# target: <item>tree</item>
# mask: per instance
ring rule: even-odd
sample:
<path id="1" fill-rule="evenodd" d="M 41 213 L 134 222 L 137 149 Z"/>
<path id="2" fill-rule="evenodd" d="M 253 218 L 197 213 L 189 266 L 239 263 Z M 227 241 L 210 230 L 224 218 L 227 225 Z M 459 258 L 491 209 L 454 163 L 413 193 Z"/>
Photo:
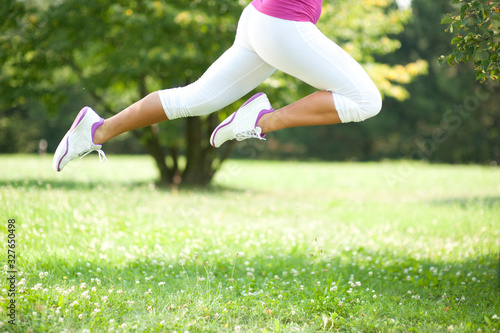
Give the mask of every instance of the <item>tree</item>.
<path id="1" fill-rule="evenodd" d="M 0 49 L 3 62 L 0 81 L 8 89 L 9 99 L 2 98 L 6 108 L 27 108 L 27 99 L 40 99 L 51 114 L 56 114 L 68 95 L 68 87 L 85 95 L 98 112 L 110 115 L 148 94 L 152 91 L 168 87 L 183 86 L 197 79 L 203 72 L 233 41 L 236 22 L 242 6 L 232 0 L 204 1 L 181 0 L 165 2 L 148 0 L 134 1 L 88 0 L 90 1 L 68 0 L 54 2 L 10 1 L 10 6 L 22 8 L 14 23 L 5 22 L 1 29 L 10 37 L 1 39 Z M 160 182 L 164 184 L 180 183 L 207 184 L 228 154 L 222 155 L 209 145 L 209 135 L 218 122 L 217 114 L 204 117 L 190 118 L 170 124 L 164 124 L 133 131 L 153 158 L 160 172 Z M 74 114 L 79 105 L 60 111 Z M 185 167 L 180 162 L 181 151 L 185 152 L 186 159 Z M 180 127 L 184 132 L 184 140 L 180 139 L 181 133 Z"/>
<path id="2" fill-rule="evenodd" d="M 150 0 L 127 1 L 123 0 L 103 0 L 19 1 L 9 0 L 9 5 L 21 7 L 14 23 L 3 26 L 0 41 L 0 60 L 3 64 L 0 74 L 1 91 L 8 91 L 8 96 L 0 96 L 4 108 L 28 108 L 28 104 L 39 102 L 51 113 L 73 114 L 83 98 L 99 112 L 110 115 L 155 90 L 185 85 L 197 79 L 203 72 L 233 41 L 237 20 L 244 4 L 240 1 L 229 0 L 207 1 L 178 0 L 166 2 Z M 399 11 L 393 0 L 366 0 L 362 2 L 339 0 L 332 5 L 326 1 L 319 27 L 331 38 L 335 40 L 365 66 L 385 95 L 403 99 L 409 97 L 402 85 L 426 71 L 426 63 L 418 60 L 404 65 L 390 65 L 377 61 L 378 56 L 391 52 L 399 47 L 399 42 L 387 36 L 402 30 L 410 12 Z M 228 112 L 224 110 L 218 114 L 164 123 L 134 132 L 156 161 L 162 184 L 185 183 L 207 184 L 232 149 L 214 150 L 208 144 L 211 130 Z M 312 87 L 278 72 L 262 86 L 278 108 L 312 92 Z M 311 147 L 320 147 L 317 142 L 324 142 L 322 135 L 329 135 L 335 141 L 338 132 L 342 141 L 347 138 L 365 142 L 361 154 L 368 156 L 372 149 L 368 126 L 355 124 L 364 131 L 353 132 L 351 126 L 344 129 L 324 127 L 315 131 L 321 135 L 305 136 Z M 86 94 L 77 103 L 67 99 Z"/>
<path id="3" fill-rule="evenodd" d="M 386 56 L 385 61 L 398 62 L 405 58 L 411 61 L 424 58 L 429 64 L 429 71 L 428 75 L 418 77 L 406 87 L 412 97 L 402 102 L 391 99 L 384 101 L 384 109 L 380 116 L 381 120 L 385 120 L 388 124 L 384 129 L 386 136 L 391 138 L 391 143 L 387 142 L 383 148 L 384 157 L 412 159 L 422 159 L 434 162 L 457 163 L 498 163 L 500 155 L 500 116 L 495 105 L 499 103 L 499 87 L 493 81 L 482 84 L 470 79 L 476 74 L 472 63 L 461 63 L 454 66 L 449 66 L 438 61 L 439 55 L 452 53 L 453 47 L 449 42 L 449 35 L 440 23 L 443 16 L 454 10 L 449 0 L 412 0 L 412 17 L 398 38 L 403 46 L 393 54 Z"/>
<path id="4" fill-rule="evenodd" d="M 451 44 L 455 45 L 452 53 L 446 57 L 446 61 L 451 65 L 456 63 L 473 61 L 476 71 L 476 79 L 480 81 L 484 81 L 489 78 L 497 81 L 500 73 L 500 37 L 499 33 L 500 25 L 500 3 L 498 0 L 494 1 L 484 0 L 452 0 L 451 3 L 460 6 L 460 15 L 448 14 L 440 23 L 448 25 L 447 31 L 453 34 L 456 30 L 457 36 L 451 40 Z M 444 56 L 440 59 L 445 60 Z"/>

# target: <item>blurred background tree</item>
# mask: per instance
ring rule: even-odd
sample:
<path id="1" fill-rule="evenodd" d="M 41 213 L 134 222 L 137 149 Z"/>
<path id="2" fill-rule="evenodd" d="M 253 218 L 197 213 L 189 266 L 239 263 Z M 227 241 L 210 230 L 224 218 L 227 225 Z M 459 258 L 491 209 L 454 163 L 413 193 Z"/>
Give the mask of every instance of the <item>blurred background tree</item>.
<path id="1" fill-rule="evenodd" d="M 453 52 L 446 58 L 447 62 L 451 65 L 461 62 L 467 63 L 472 60 L 476 70 L 476 79 L 483 81 L 489 78 L 498 81 L 498 76 L 500 72 L 500 1 L 480 0 L 467 1 L 465 0 L 451 0 L 452 4 L 459 6 L 459 15 L 450 12 L 440 23 L 448 25 L 447 31 L 457 34 L 451 41 L 454 46 Z"/>
<path id="2" fill-rule="evenodd" d="M 452 10 L 448 0 L 414 0 L 410 10 L 401 10 L 393 0 L 326 1 L 318 26 L 363 64 L 385 96 L 383 111 L 380 115 L 363 123 L 290 129 L 271 134 L 264 148 L 256 149 L 258 143 L 241 142 L 233 152 L 230 144 L 219 150 L 212 149 L 207 142 L 211 131 L 221 119 L 240 106 L 243 100 L 213 115 L 168 122 L 122 135 L 105 144 L 108 153 L 149 153 L 155 160 L 163 184 L 181 183 L 208 184 L 227 156 L 242 157 L 319 159 L 328 160 L 374 160 L 384 158 L 416 158 L 447 162 L 490 162 L 499 158 L 498 118 L 491 110 L 499 104 L 495 86 L 477 88 L 470 83 L 471 67 L 459 66 L 447 68 L 438 64 L 437 57 L 451 51 L 449 36 L 439 24 L 443 16 Z M 26 1 L 6 0 L 0 10 L 0 152 L 35 152 L 41 138 L 48 140 L 48 151 L 52 153 L 79 109 L 88 104 L 104 116 L 109 116 L 155 90 L 186 85 L 196 80 L 233 42 L 238 17 L 248 1 L 221 0 L 213 1 L 128 1 L 92 0 Z M 276 109 L 312 92 L 312 88 L 282 73 L 276 73 L 259 88 L 268 94 Z"/>

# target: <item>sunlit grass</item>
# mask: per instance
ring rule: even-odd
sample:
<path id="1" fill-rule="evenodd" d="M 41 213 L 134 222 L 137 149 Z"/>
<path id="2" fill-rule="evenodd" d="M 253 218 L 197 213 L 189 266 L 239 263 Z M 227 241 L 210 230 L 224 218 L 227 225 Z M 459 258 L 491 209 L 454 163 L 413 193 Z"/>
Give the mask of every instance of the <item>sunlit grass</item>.
<path id="1" fill-rule="evenodd" d="M 484 332 L 500 330 L 500 300 L 498 274 L 498 252 L 500 248 L 500 173 L 498 169 L 478 166 L 447 166 L 405 162 L 391 163 L 322 163 L 229 161 L 217 175 L 213 187 L 208 189 L 158 189 L 155 185 L 156 171 L 149 157 L 112 156 L 109 163 L 100 165 L 91 157 L 72 163 L 60 175 L 52 172 L 50 157 L 24 156 L 1 156 L 0 199 L 2 206 L 2 235 L 7 240 L 7 218 L 16 218 L 16 251 L 18 272 L 16 326 L 9 325 L 5 310 L 10 298 L 2 293 L 0 320 L 7 331 L 173 332 L 225 331 L 229 332 L 352 331 Z"/>

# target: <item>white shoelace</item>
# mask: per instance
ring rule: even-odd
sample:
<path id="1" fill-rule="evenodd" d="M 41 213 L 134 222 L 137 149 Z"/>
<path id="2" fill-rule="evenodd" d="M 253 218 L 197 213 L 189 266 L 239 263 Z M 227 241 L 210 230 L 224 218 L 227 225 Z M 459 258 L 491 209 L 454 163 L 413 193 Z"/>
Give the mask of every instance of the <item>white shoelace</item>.
<path id="1" fill-rule="evenodd" d="M 82 151 L 83 155 L 80 156 L 80 159 L 84 157 L 94 151 L 97 151 L 99 155 L 99 159 L 102 164 L 104 161 L 108 161 L 105 154 L 103 150 L 99 149 L 100 150 L 96 150 L 91 148 L 87 150 L 83 152 Z"/>
<path id="2" fill-rule="evenodd" d="M 262 140 L 267 140 L 263 137 L 262 137 L 260 133 L 256 132 L 255 128 L 251 130 L 242 132 L 236 134 L 235 136 L 236 140 L 241 141 L 250 138 L 256 138 Z"/>

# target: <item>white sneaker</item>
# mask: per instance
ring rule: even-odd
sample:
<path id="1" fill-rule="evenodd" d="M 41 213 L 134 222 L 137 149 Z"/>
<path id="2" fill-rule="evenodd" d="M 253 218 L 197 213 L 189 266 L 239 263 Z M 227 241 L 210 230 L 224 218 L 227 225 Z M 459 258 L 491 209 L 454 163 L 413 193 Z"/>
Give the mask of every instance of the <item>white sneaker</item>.
<path id="1" fill-rule="evenodd" d="M 61 171 L 67 163 L 77 157 L 81 158 L 94 151 L 97 151 L 101 162 L 106 159 L 104 152 L 101 149 L 102 145 L 95 144 L 93 140 L 95 132 L 99 126 L 103 124 L 104 120 L 93 110 L 89 107 L 83 107 L 75 119 L 71 127 L 58 146 L 54 155 L 53 162 L 53 167 L 55 171 Z"/>
<path id="2" fill-rule="evenodd" d="M 234 139 L 241 141 L 250 138 L 256 138 L 261 140 L 265 140 L 264 135 L 261 128 L 257 126 L 258 121 L 263 115 L 274 111 L 267 97 L 264 93 L 258 93 L 245 102 L 240 108 L 218 125 L 211 135 L 210 141 L 211 145 L 217 148 L 221 146 L 226 141 Z"/>

